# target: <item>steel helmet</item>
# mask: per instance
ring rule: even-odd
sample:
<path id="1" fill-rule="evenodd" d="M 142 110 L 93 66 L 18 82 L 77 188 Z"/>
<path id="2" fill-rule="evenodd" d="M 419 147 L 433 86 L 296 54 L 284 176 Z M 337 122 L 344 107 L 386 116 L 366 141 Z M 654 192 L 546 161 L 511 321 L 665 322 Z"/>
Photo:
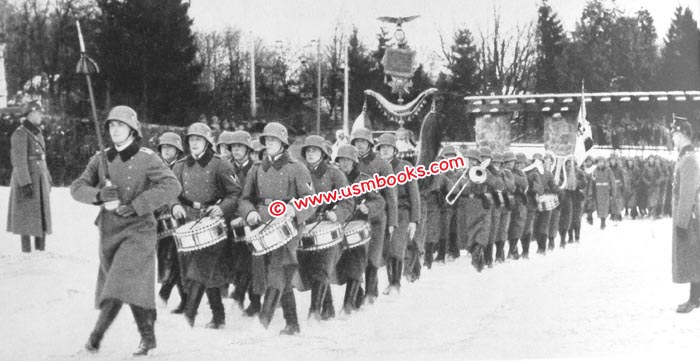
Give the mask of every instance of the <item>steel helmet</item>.
<path id="1" fill-rule="evenodd" d="M 199 136 L 203 138 L 213 146 L 216 145 L 211 135 L 211 131 L 210 127 L 206 124 L 197 122 L 190 125 L 187 130 L 187 137 L 194 136 L 194 135 Z"/>
<path id="2" fill-rule="evenodd" d="M 277 122 L 273 122 L 266 125 L 260 138 L 261 143 L 265 146 L 265 137 L 272 137 L 277 139 L 281 141 L 285 146 L 289 146 L 288 138 L 288 134 L 287 130 L 285 126 Z"/>
<path id="3" fill-rule="evenodd" d="M 372 134 L 370 130 L 365 128 L 360 128 L 354 131 L 353 130 L 351 137 L 350 142 L 353 146 L 356 139 L 362 139 L 368 141 L 372 146 L 373 142 Z"/>
<path id="4" fill-rule="evenodd" d="M 177 134 L 173 132 L 164 132 L 158 139 L 158 146 L 159 150 L 162 145 L 169 145 L 174 147 L 181 152 L 185 152 L 182 145 L 181 137 Z"/>
<path id="5" fill-rule="evenodd" d="M 337 162 L 339 157 L 340 158 L 346 158 L 351 160 L 356 163 L 360 162 L 359 161 L 358 156 L 358 150 L 353 146 L 349 144 L 343 144 L 338 148 L 337 153 L 335 160 Z"/>
<path id="6" fill-rule="evenodd" d="M 332 157 L 328 151 L 324 138 L 318 135 L 311 135 L 307 136 L 301 148 L 301 153 L 304 158 L 306 151 L 309 147 L 316 147 L 320 149 L 326 157 Z"/>
<path id="7" fill-rule="evenodd" d="M 142 139 L 141 125 L 137 118 L 137 112 L 128 106 L 120 105 L 112 108 L 109 113 L 105 125 L 107 128 L 110 121 L 115 120 L 124 123 L 136 132 L 138 137 Z"/>

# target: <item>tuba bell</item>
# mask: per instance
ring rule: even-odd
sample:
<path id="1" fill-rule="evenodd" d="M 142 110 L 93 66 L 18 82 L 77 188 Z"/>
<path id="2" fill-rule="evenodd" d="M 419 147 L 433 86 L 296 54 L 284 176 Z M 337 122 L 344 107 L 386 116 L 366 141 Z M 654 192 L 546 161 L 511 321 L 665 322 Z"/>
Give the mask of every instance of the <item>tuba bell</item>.
<path id="1" fill-rule="evenodd" d="M 486 159 L 479 165 L 466 168 L 445 197 L 445 201 L 450 205 L 454 204 L 463 192 L 466 187 L 471 183 L 476 184 L 482 184 L 486 181 L 487 177 L 486 169 L 490 163 L 490 159 Z"/>

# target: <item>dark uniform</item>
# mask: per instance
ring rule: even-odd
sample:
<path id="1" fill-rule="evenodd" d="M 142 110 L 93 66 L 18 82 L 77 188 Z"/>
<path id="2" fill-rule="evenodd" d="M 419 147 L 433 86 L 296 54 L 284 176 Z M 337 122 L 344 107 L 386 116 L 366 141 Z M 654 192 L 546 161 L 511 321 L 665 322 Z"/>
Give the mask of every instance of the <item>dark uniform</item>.
<path id="1" fill-rule="evenodd" d="M 486 266 L 491 268 L 493 264 L 493 250 L 500 224 L 503 203 L 502 199 L 505 186 L 501 169 L 497 169 L 492 165 L 488 165 L 486 172 L 487 177 L 486 184 L 487 186 L 485 196 L 488 197 L 493 205 L 490 210 L 490 227 L 488 231 L 488 243 L 484 253 Z M 489 148 L 482 148 L 480 152 L 483 159 L 493 160 L 491 152 Z"/>
<path id="2" fill-rule="evenodd" d="M 397 192 L 396 187 L 386 187 L 379 192 L 384 197 L 386 205 L 385 217 L 371 219 L 371 225 L 372 238 L 370 242 L 368 253 L 368 264 L 365 273 L 365 281 L 366 293 L 371 303 L 378 295 L 378 285 L 377 270 L 382 264 L 382 253 L 384 245 L 387 227 L 394 227 L 398 225 Z M 376 174 L 385 177 L 394 173 L 391 165 L 370 149 L 366 154 L 360 156 L 358 167 L 360 172 L 368 174 L 372 177 Z M 371 146 L 373 141 L 370 131 L 364 128 L 354 131 L 351 137 L 351 142 L 352 146 L 358 138 L 368 141 Z"/>
<path id="3" fill-rule="evenodd" d="M 527 177 L 521 169 L 527 164 L 527 159 L 524 153 L 517 153 L 515 159 L 519 165 L 511 170 L 515 187 L 511 205 L 510 220 L 508 228 L 507 237 L 509 244 L 508 258 L 519 259 L 519 255 L 517 243 L 522 238 L 527 214 L 527 198 L 526 193 L 529 186 Z M 523 243 L 523 249 L 526 247 Z"/>
<path id="4" fill-rule="evenodd" d="M 500 220 L 499 220 L 494 242 L 496 246 L 496 262 L 505 262 L 505 253 L 504 248 L 505 244 L 508 239 L 508 235 L 512 210 L 515 203 L 515 198 L 513 195 L 516 190 L 515 178 L 513 174 L 509 169 L 502 167 L 500 171 L 504 186 L 504 190 L 500 194 L 496 194 L 495 197 L 502 199 Z M 494 155 L 494 161 L 502 163 L 516 161 L 514 154 L 509 152 L 502 155 L 500 154 Z"/>
<path id="5" fill-rule="evenodd" d="M 297 254 L 299 261 L 299 273 L 306 289 L 311 289 L 311 300 L 309 315 L 313 315 L 318 319 L 326 320 L 335 316 L 330 280 L 340 255 L 340 244 L 325 249 L 316 251 L 297 250 Z M 324 154 L 318 164 L 314 165 L 306 163 L 316 192 L 320 193 L 338 190 L 347 186 L 348 182 L 344 173 L 336 166 L 329 163 L 330 153 L 326 149 L 323 138 L 315 135 L 307 136 L 301 151 L 304 157 L 309 147 L 316 147 Z M 317 221 L 324 220 L 324 211 L 332 211 L 336 216 L 336 222 L 344 224 L 350 215 L 354 206 L 354 199 L 350 198 L 333 204 L 329 204 L 319 207 L 312 220 Z"/>
<path id="6" fill-rule="evenodd" d="M 678 306 L 677 313 L 687 313 L 700 306 L 700 213 L 700 201 L 699 197 L 700 181 L 700 156 L 695 150 L 691 142 L 693 135 L 692 127 L 689 122 L 675 120 L 671 128 L 673 141 L 680 143 L 675 146 L 679 149 L 679 157 L 673 177 L 673 211 L 672 270 L 673 283 L 690 283 L 690 295 L 688 301 Z"/>
<path id="7" fill-rule="evenodd" d="M 465 177 L 459 183 L 456 189 L 459 190 L 466 181 L 468 184 L 458 199 L 456 222 L 457 238 L 460 248 L 467 249 L 472 255 L 472 264 L 479 272 L 483 269 L 484 263 L 484 251 L 488 244 L 491 224 L 491 213 L 492 199 L 486 193 L 487 184 L 477 184 Z M 467 153 L 467 159 L 481 162 L 481 156 L 478 150 L 470 149 Z"/>
<path id="8" fill-rule="evenodd" d="M 31 252 L 30 236 L 35 237 L 35 249 L 41 251 L 45 250 L 45 235 L 50 234 L 52 230 L 50 205 L 51 177 L 46 164 L 46 144 L 40 129 L 28 120 L 24 120 L 20 126 L 15 129 L 10 139 L 11 145 L 10 159 L 12 168 L 7 224 L 7 232 L 21 235 L 21 247 L 23 252 Z M 23 106 L 23 115 L 33 117 L 41 117 L 43 110 L 39 102 L 32 102 Z"/>
<path id="9" fill-rule="evenodd" d="M 527 210 L 521 242 L 523 247 L 522 257 L 526 259 L 529 257 L 529 245 L 533 234 L 537 237 L 536 230 L 534 227 L 538 208 L 537 201 L 540 195 L 544 194 L 544 183 L 542 178 L 544 171 L 542 163 L 542 158 L 541 154 L 533 154 L 533 164 L 523 169 L 528 179 L 527 202 L 526 206 Z"/>
<path id="10" fill-rule="evenodd" d="M 568 243 L 574 242 L 575 238 L 574 232 L 577 238 L 580 234 L 580 223 L 581 219 L 584 194 L 587 184 L 586 174 L 580 168 L 576 167 L 573 160 L 568 160 L 563 171 L 567 172 L 567 181 L 564 185 L 560 193 L 560 219 L 559 223 L 560 243 L 560 247 L 565 247 L 567 233 L 568 235 Z"/>
<path id="11" fill-rule="evenodd" d="M 214 153 L 209 127 L 202 123 L 195 123 L 188 128 L 187 137 L 198 136 L 206 139 L 209 144 L 200 157 L 196 158 L 191 154 L 176 163 L 172 171 L 180 181 L 183 189 L 178 199 L 186 212 L 186 221 L 195 221 L 205 217 L 208 208 L 216 205 L 222 210 L 224 219 L 228 221 L 234 218 L 241 190 L 240 186 L 235 177 L 231 164 Z M 221 298 L 220 287 L 231 283 L 233 279 L 233 260 L 231 240 L 227 238 L 214 245 L 195 251 L 180 253 L 181 273 L 188 297 L 185 313 L 188 323 L 193 326 L 201 299 L 205 291 L 212 311 L 212 320 L 205 327 L 210 328 L 221 328 L 225 323 L 225 313 Z"/>
<path id="12" fill-rule="evenodd" d="M 239 208 L 241 216 L 246 217 L 252 212 L 257 212 L 262 223 L 269 221 L 272 217 L 268 212 L 268 206 L 274 201 L 281 201 L 286 202 L 314 194 L 313 183 L 308 169 L 301 163 L 291 157 L 286 149 L 279 154 L 267 155 L 262 162 L 247 178 Z M 292 282 L 298 268 L 297 254 L 298 238 L 295 238 L 282 247 L 268 253 L 264 257 L 267 279 L 263 306 L 258 318 L 265 327 L 269 326 L 278 302 L 281 300 L 286 326 L 282 333 L 289 334 L 299 333 L 299 328 Z M 265 128 L 261 138 L 264 144 L 265 137 L 273 137 L 282 141 L 284 147 L 288 147 L 287 130 L 280 123 L 269 123 Z M 300 234 L 307 219 L 315 212 L 315 208 L 310 207 L 306 209 L 295 212 L 295 224 Z"/>
<path id="13" fill-rule="evenodd" d="M 344 312 L 348 315 L 352 310 L 356 310 L 361 306 L 358 300 L 362 298 L 360 291 L 360 286 L 367 263 L 367 252 L 369 244 L 366 244 L 349 249 L 344 250 L 336 266 L 337 280 L 339 284 L 347 284 L 346 289 L 343 306 Z M 376 191 L 363 194 L 355 199 L 354 209 L 351 215 L 351 220 L 362 220 L 370 222 L 374 219 L 385 217 L 385 199 Z M 344 157 L 352 160 L 355 164 L 352 169 L 347 175 L 347 178 L 352 185 L 372 178 L 367 174 L 360 172 L 357 166 L 358 161 L 357 150 L 352 146 L 348 144 L 342 144 L 337 151 L 337 158 Z M 368 213 L 364 214 L 357 209 L 362 204 L 367 207 Z"/>
<path id="14" fill-rule="evenodd" d="M 99 253 L 100 260 L 95 297 L 95 304 L 101 311 L 96 325 L 86 345 L 87 350 L 94 352 L 98 350 L 104 333 L 117 315 L 123 303 L 130 304 L 142 340 L 136 354 L 144 355 L 157 346 L 154 331 L 155 313 L 155 276 L 156 226 L 154 211 L 176 198 L 181 188 L 172 172 L 152 150 L 142 148 L 135 139 L 131 144 L 119 151 L 113 146 L 105 152 L 112 186 L 106 186 L 103 152 L 93 156 L 81 176 L 72 183 L 70 190 L 73 198 L 82 203 L 99 205 L 106 201 L 119 200 L 122 206 L 113 211 L 101 209 L 95 223 L 99 227 L 100 241 Z M 141 138 L 140 125 L 133 110 L 125 106 L 117 106 L 109 112 L 107 125 L 116 120 L 125 123 Z"/>
<path id="15" fill-rule="evenodd" d="M 617 197 L 617 189 L 615 181 L 615 177 L 612 171 L 603 159 L 599 157 L 598 162 L 598 166 L 593 174 L 596 205 L 596 212 L 601 221 L 600 228 L 604 229 L 606 225 L 606 219 L 610 213 L 616 213 L 615 210 L 616 204 L 614 201 Z"/>

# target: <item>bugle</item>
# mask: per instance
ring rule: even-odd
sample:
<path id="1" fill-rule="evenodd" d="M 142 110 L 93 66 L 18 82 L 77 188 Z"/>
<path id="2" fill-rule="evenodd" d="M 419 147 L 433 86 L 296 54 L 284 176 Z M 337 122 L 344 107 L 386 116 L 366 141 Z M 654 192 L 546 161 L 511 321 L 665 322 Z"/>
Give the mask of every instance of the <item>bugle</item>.
<path id="1" fill-rule="evenodd" d="M 487 178 L 486 169 L 490 163 L 490 159 L 486 159 L 479 165 L 466 168 L 445 197 L 445 201 L 450 205 L 454 204 L 463 192 L 466 187 L 471 183 L 477 184 L 481 184 L 485 182 Z"/>

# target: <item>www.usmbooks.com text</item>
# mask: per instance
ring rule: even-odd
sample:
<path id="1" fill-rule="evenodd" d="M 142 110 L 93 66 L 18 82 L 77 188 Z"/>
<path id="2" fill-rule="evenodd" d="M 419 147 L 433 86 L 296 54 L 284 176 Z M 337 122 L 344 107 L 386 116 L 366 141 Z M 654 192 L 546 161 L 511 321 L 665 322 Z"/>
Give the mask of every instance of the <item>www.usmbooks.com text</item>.
<path id="1" fill-rule="evenodd" d="M 292 200 L 291 203 L 297 211 L 305 210 L 310 207 L 316 207 L 326 204 L 330 204 L 347 199 L 360 196 L 367 193 L 406 184 L 406 183 L 453 170 L 466 166 L 466 161 L 463 157 L 459 156 L 433 162 L 426 167 L 425 165 L 409 166 L 405 166 L 403 170 L 397 173 L 384 176 L 375 173 L 372 178 L 368 179 L 334 190 L 315 194 Z M 268 208 L 270 215 L 278 217 L 286 213 L 286 204 L 281 201 L 275 201 L 270 204 Z"/>

